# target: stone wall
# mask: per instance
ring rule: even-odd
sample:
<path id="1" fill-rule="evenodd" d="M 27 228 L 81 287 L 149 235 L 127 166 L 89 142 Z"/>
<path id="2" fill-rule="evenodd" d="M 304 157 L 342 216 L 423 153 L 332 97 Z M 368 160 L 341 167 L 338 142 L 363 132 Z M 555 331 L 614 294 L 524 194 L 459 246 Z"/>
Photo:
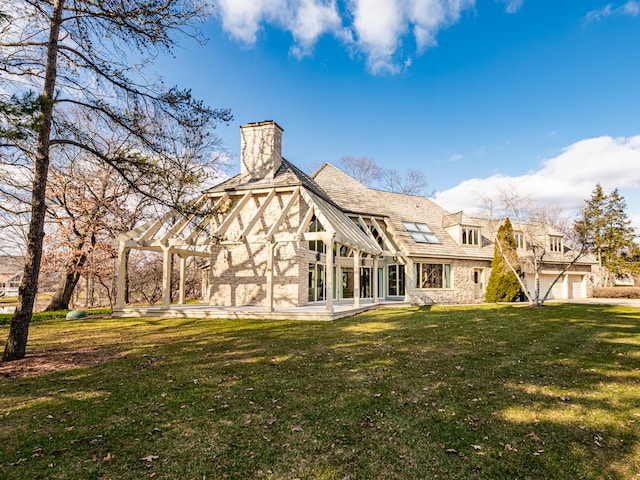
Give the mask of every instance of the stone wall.
<path id="1" fill-rule="evenodd" d="M 265 235 L 281 215 L 283 207 L 288 203 L 291 193 L 287 192 L 276 196 L 269 204 L 262 216 L 253 229 L 241 241 L 233 242 L 255 216 L 257 211 L 266 199 L 266 194 L 255 196 L 250 200 L 226 231 L 222 242 L 212 247 L 211 258 L 210 291 L 210 303 L 214 305 L 231 306 L 254 305 L 267 306 L 267 272 L 268 242 Z M 306 303 L 307 297 L 306 289 L 307 269 L 306 255 L 308 248 L 306 242 L 298 241 L 275 243 L 273 264 L 274 272 L 273 282 L 274 306 L 298 306 Z M 307 209 L 305 203 L 299 198 L 295 205 L 291 208 L 282 224 L 281 231 L 295 233 Z"/>

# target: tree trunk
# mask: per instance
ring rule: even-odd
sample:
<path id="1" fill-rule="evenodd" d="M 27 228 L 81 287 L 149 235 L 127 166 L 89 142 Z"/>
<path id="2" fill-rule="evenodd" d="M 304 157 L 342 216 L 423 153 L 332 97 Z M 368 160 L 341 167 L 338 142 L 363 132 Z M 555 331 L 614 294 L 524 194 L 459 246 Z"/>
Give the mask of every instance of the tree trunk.
<path id="1" fill-rule="evenodd" d="M 67 265 L 64 273 L 61 277 L 56 291 L 44 311 L 49 311 L 68 310 L 71 299 L 80 278 L 79 270 L 85 262 L 79 258 L 78 261 L 73 263 L 72 265 Z M 81 257 L 86 260 L 86 255 Z"/>
<path id="2" fill-rule="evenodd" d="M 17 306 L 11 322 L 9 334 L 3 356 L 3 361 L 10 361 L 25 358 L 29 327 L 36 298 L 42 253 L 46 207 L 46 188 L 50 157 L 51 131 L 57 70 L 58 41 L 62 19 L 64 0 L 55 0 L 52 17 L 47 52 L 47 62 L 44 86 L 41 102 L 40 124 L 38 133 L 32 196 L 32 207 L 25 260 L 24 273 L 19 289 Z"/>

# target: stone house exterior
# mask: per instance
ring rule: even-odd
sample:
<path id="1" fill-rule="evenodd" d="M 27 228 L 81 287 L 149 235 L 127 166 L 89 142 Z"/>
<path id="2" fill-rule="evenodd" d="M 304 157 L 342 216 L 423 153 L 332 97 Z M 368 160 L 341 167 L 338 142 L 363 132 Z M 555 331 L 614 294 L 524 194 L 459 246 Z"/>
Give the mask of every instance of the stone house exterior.
<path id="1" fill-rule="evenodd" d="M 298 307 L 323 304 L 330 313 L 335 302 L 349 299 L 357 307 L 362 299 L 375 304 L 380 301 L 406 301 L 417 304 L 446 303 L 472 303 L 482 301 L 493 258 L 496 225 L 486 220 L 447 211 L 428 198 L 376 190 L 361 184 L 330 164 L 325 164 L 310 177 L 282 157 L 282 128 L 272 120 L 241 126 L 241 173 L 210 189 L 192 203 L 193 213 L 182 217 L 169 213 L 117 238 L 120 254 L 119 289 L 115 310 L 123 308 L 124 259 L 127 249 L 136 248 L 162 252 L 165 264 L 163 306 L 169 308 L 170 257 L 177 254 L 183 266 L 186 257 L 196 255 L 205 261 L 203 292 L 206 301 L 215 306 L 259 306 L 270 312 L 278 306 Z M 550 298 L 587 297 L 592 261 L 583 258 L 570 268 L 555 285 Z M 571 260 L 560 233 L 549 229 L 542 233 L 552 248 L 541 271 L 540 282 L 550 284 Z M 521 254 L 526 255 L 526 246 L 523 241 Z"/>

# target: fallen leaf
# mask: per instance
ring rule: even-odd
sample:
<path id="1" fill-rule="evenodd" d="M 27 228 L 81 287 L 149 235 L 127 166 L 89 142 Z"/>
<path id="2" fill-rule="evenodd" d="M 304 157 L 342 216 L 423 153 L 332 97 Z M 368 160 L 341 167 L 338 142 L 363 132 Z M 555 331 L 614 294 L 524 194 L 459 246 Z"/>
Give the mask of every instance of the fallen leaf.
<path id="1" fill-rule="evenodd" d="M 155 455 L 148 455 L 148 456 L 140 458 L 141 461 L 151 462 L 158 459 L 159 457 Z"/>
<path id="2" fill-rule="evenodd" d="M 115 457 L 111 452 L 108 452 L 106 456 L 101 460 L 104 462 L 108 462 L 112 461 Z"/>
<path id="3" fill-rule="evenodd" d="M 475 445 L 473 444 L 471 445 L 473 449 L 477 450 L 481 450 L 482 448 L 483 447 L 479 445 Z"/>
<path id="4" fill-rule="evenodd" d="M 525 435 L 525 438 L 529 439 L 535 442 L 539 442 L 542 440 L 533 432 L 528 433 L 530 434 Z"/>

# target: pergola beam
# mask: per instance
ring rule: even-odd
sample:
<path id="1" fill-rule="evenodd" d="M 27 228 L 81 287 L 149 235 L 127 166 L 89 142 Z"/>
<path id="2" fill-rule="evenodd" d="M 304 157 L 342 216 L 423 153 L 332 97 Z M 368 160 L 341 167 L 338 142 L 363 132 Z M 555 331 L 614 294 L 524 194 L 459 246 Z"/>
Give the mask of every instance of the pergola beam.
<path id="1" fill-rule="evenodd" d="M 167 232 L 162 238 L 161 241 L 165 242 L 179 235 L 196 216 L 200 210 L 208 200 L 205 196 L 198 198 L 194 203 L 188 207 L 194 209 L 189 215 L 185 215 L 172 227 Z"/>
<path id="2" fill-rule="evenodd" d="M 293 191 L 291 196 L 289 200 L 282 210 L 281 214 L 276 221 L 269 230 L 267 234 L 267 239 L 272 239 L 273 237 L 278 231 L 281 225 L 286 218 L 290 210 L 300 195 L 300 188 L 298 187 Z"/>
<path id="3" fill-rule="evenodd" d="M 396 256 L 399 252 L 394 248 L 393 244 L 387 236 L 383 229 L 382 229 L 377 221 L 374 217 L 370 217 L 370 219 L 374 226 L 375 227 L 382 238 L 384 243 L 388 247 L 387 250 L 392 252 Z"/>
<path id="4" fill-rule="evenodd" d="M 245 227 L 239 235 L 239 239 L 243 238 L 254 228 L 256 224 L 260 219 L 268 206 L 276 195 L 276 189 L 272 189 L 268 194 L 266 198 L 255 213 L 253 217 Z"/>
<path id="5" fill-rule="evenodd" d="M 218 227 L 212 235 L 217 238 L 219 238 L 224 235 L 226 231 L 233 222 L 237 218 L 244 207 L 252 197 L 253 193 L 249 190 L 239 201 L 233 209 Z"/>
<path id="6" fill-rule="evenodd" d="M 299 238 L 302 238 L 308 227 L 312 219 L 315 214 L 315 209 L 314 205 L 309 205 L 309 208 L 298 229 L 295 235 Z"/>

